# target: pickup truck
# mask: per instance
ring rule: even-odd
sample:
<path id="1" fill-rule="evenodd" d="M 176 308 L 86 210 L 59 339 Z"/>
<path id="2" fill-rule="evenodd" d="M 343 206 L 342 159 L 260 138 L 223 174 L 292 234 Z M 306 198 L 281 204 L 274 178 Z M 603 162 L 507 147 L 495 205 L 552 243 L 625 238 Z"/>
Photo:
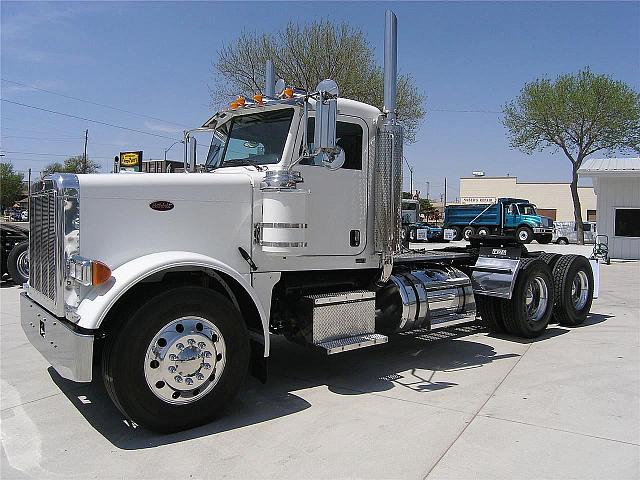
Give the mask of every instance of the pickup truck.
<path id="1" fill-rule="evenodd" d="M 526 199 L 508 198 L 500 198 L 490 204 L 450 205 L 446 207 L 445 212 L 444 228 L 453 230 L 455 240 L 463 239 L 468 240 L 473 235 L 502 235 L 513 236 L 521 243 L 526 244 L 535 239 L 538 243 L 547 244 L 551 242 L 553 234 L 553 219 L 536 214 L 536 206 Z"/>

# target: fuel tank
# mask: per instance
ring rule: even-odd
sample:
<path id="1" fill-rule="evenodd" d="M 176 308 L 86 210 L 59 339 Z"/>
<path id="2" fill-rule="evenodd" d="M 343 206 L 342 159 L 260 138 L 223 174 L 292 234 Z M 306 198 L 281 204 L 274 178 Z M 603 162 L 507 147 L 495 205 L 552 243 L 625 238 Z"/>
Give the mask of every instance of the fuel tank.
<path id="1" fill-rule="evenodd" d="M 394 272 L 384 288 L 378 292 L 376 300 L 376 332 L 388 334 L 430 327 L 434 324 L 461 318 L 472 319 L 475 315 L 475 303 L 470 278 L 461 271 L 451 266 L 441 266 L 424 269 L 399 271 Z"/>

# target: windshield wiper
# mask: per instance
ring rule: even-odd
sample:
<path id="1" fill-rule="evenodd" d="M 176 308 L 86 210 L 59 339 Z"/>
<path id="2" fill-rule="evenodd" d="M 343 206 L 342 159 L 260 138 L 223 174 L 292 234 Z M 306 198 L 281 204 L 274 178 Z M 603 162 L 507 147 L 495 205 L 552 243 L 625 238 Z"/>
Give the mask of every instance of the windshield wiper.
<path id="1" fill-rule="evenodd" d="M 236 159 L 224 161 L 220 167 L 231 166 L 251 166 L 255 167 L 259 171 L 261 171 L 263 167 L 256 162 L 247 158 L 243 159 Z"/>

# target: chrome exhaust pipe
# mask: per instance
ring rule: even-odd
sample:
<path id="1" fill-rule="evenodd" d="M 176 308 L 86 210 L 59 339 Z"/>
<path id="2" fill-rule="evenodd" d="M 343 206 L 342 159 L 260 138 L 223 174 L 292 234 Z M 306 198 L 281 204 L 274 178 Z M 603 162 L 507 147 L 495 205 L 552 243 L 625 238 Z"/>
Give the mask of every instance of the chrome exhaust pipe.
<path id="1" fill-rule="evenodd" d="M 384 111 L 387 115 L 387 119 L 393 121 L 396 119 L 397 73 L 397 17 L 392 11 L 387 10 L 385 16 L 384 62 Z"/>
<path id="2" fill-rule="evenodd" d="M 274 65 L 272 60 L 267 60 L 265 67 L 265 80 L 264 95 L 267 97 L 275 97 L 275 72 Z"/>

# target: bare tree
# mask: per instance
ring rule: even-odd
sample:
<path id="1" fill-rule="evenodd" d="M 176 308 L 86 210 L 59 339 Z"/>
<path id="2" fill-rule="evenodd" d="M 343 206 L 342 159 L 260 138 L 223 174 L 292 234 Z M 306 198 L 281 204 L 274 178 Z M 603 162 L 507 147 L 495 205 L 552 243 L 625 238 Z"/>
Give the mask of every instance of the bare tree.
<path id="1" fill-rule="evenodd" d="M 325 19 L 305 25 L 291 23 L 284 29 L 274 33 L 260 33 L 243 31 L 235 41 L 222 46 L 213 65 L 213 84 L 210 90 L 212 107 L 219 108 L 240 94 L 250 97 L 258 92 L 263 93 L 266 60 L 271 59 L 278 75 L 290 85 L 312 91 L 321 80 L 330 78 L 336 81 L 340 90 L 340 96 L 364 102 L 382 108 L 383 104 L 383 70 L 375 63 L 374 52 L 362 31 L 345 23 L 336 25 Z M 425 114 L 425 97 L 409 74 L 400 74 L 398 81 L 398 119 L 404 124 L 406 140 L 414 141 L 419 125 Z"/>

